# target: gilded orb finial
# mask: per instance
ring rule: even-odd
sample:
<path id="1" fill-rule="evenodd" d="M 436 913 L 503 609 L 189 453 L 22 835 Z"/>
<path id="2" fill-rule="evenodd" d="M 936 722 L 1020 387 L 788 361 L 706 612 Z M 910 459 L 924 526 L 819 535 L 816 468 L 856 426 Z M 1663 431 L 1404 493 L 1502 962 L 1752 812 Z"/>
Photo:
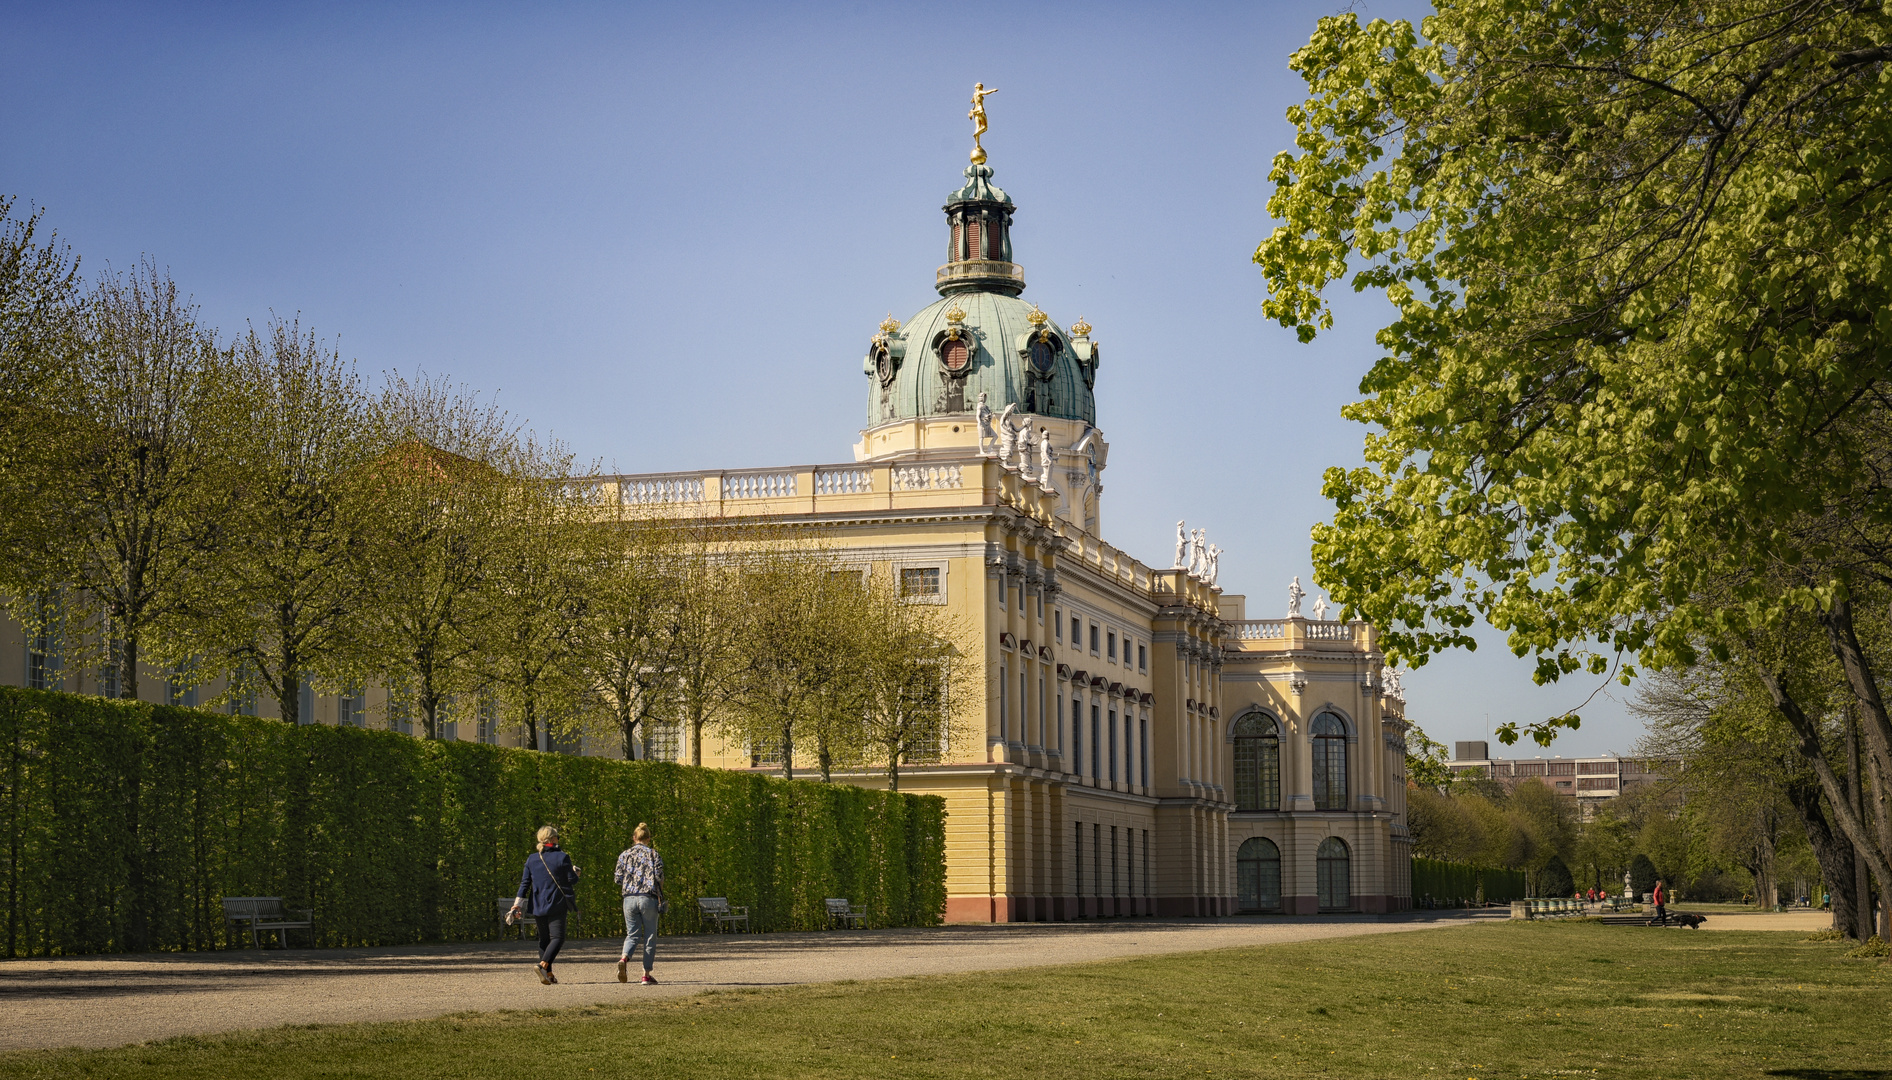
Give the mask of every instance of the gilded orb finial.
<path id="1" fill-rule="evenodd" d="M 889 313 L 887 317 L 880 323 L 878 328 L 883 335 L 890 335 L 896 332 L 900 329 L 901 323 Z"/>
<path id="2" fill-rule="evenodd" d="M 949 323 L 955 327 L 963 323 L 968 314 L 955 302 L 945 313 L 945 317 Z"/>
<path id="3" fill-rule="evenodd" d="M 981 138 L 988 129 L 987 116 L 983 102 L 985 97 L 997 91 L 993 89 L 986 89 L 981 82 L 977 82 L 971 99 L 972 109 L 967 116 L 975 125 L 974 136 L 975 146 L 970 156 L 971 163 L 977 165 L 986 162 L 986 154 L 981 145 Z"/>
<path id="4" fill-rule="evenodd" d="M 1084 319 L 1081 315 L 1075 322 L 1071 324 L 1070 330 L 1074 337 L 1081 338 L 1087 337 L 1092 328 Z"/>
<path id="5" fill-rule="evenodd" d="M 1031 312 L 1028 313 L 1026 317 L 1028 322 L 1035 327 L 1041 328 L 1049 321 L 1049 316 L 1041 310 L 1039 306 L 1034 304 Z"/>

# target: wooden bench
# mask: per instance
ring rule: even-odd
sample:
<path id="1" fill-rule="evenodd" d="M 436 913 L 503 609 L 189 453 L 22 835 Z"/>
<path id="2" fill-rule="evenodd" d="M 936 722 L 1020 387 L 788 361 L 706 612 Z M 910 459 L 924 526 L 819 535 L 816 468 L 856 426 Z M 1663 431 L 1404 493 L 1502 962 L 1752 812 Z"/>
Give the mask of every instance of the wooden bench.
<path id="1" fill-rule="evenodd" d="M 246 926 L 253 947 L 260 947 L 259 932 L 275 931 L 282 947 L 287 947 L 286 932 L 292 929 L 301 929 L 309 932 L 311 948 L 313 945 L 313 924 L 312 911 L 308 909 L 285 909 L 281 897 L 226 897 L 222 900 L 226 922 Z"/>
<path id="2" fill-rule="evenodd" d="M 530 913 L 529 909 L 522 906 L 520 920 L 516 925 L 519 939 L 524 939 L 527 923 L 531 923 L 535 934 L 537 933 L 536 917 Z M 507 916 L 515 901 L 515 897 L 499 897 L 497 901 L 497 908 L 502 928 L 505 924 Z"/>
<path id="3" fill-rule="evenodd" d="M 732 907 L 725 897 L 699 897 L 698 902 L 700 919 L 713 925 L 718 932 L 739 923 L 746 932 L 749 927 L 749 906 Z"/>
<path id="4" fill-rule="evenodd" d="M 868 914 L 863 910 L 856 908 L 845 898 L 827 898 L 825 901 L 826 909 L 831 921 L 839 921 L 844 928 L 855 926 L 864 928 Z"/>

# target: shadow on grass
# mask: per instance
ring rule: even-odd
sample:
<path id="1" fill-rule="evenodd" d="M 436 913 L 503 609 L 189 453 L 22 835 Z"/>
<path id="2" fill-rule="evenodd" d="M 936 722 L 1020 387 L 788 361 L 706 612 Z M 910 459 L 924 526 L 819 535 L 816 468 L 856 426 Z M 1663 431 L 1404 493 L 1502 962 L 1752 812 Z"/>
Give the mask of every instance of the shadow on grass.
<path id="1" fill-rule="evenodd" d="M 1794 1080 L 1892 1080 L 1892 1071 L 1875 1069 L 1836 1069 L 1795 1068 L 1791 1069 L 1771 1069 L 1764 1072 L 1765 1076 L 1794 1078 Z"/>

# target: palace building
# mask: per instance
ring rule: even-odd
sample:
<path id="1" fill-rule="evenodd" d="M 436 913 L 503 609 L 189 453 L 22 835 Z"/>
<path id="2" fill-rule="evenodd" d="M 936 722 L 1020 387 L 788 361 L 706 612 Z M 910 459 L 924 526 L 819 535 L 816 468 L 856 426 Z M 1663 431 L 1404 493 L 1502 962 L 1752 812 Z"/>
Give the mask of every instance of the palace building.
<path id="1" fill-rule="evenodd" d="M 1182 526 L 1170 565 L 1150 566 L 1104 540 L 1101 495 L 1110 446 L 1095 422 L 1102 349 L 1082 319 L 1065 325 L 1024 298 L 1026 278 L 1011 245 L 1014 206 L 979 150 L 944 204 L 947 259 L 934 273 L 939 299 L 902 322 L 890 318 L 867 336 L 864 423 L 850 460 L 840 464 L 594 477 L 600 497 L 706 520 L 762 519 L 817 527 L 843 559 L 895 574 L 913 602 L 948 605 L 975 637 L 961 644 L 983 657 L 983 687 L 951 689 L 958 719 L 938 755 L 902 768 L 901 790 L 943 796 L 948 807 L 948 922 L 1055 920 L 1107 916 L 1396 911 L 1410 906 L 1410 843 L 1405 824 L 1405 709 L 1396 680 L 1386 677 L 1373 626 L 1302 615 L 1297 581 L 1276 618 L 1250 618 L 1247 601 L 1216 586 L 1220 552 Z M 29 641 L 0 660 L 0 681 L 83 690 L 82 675 L 53 671 Z M 309 699 L 303 714 L 319 722 L 400 725 L 366 697 Z M 704 739 L 704 764 L 739 769 L 762 768 L 748 749 Z M 505 741 L 495 726 L 449 725 L 445 737 Z M 692 749 L 671 739 L 661 755 L 689 761 Z M 883 776 L 846 773 L 848 782 L 881 785 Z"/>

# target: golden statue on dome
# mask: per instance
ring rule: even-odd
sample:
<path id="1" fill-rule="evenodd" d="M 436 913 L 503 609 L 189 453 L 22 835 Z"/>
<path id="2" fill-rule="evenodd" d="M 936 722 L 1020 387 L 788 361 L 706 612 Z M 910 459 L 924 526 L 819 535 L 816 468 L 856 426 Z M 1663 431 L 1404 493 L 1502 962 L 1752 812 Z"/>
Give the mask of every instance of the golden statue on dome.
<path id="1" fill-rule="evenodd" d="M 974 121 L 975 127 L 974 135 L 975 147 L 970 156 L 971 162 L 976 165 L 986 162 L 986 155 L 981 145 L 981 137 L 988 129 L 987 116 L 983 102 L 985 97 L 997 91 L 993 89 L 986 89 L 981 82 L 976 82 L 971 100 L 972 108 L 967 117 Z"/>

